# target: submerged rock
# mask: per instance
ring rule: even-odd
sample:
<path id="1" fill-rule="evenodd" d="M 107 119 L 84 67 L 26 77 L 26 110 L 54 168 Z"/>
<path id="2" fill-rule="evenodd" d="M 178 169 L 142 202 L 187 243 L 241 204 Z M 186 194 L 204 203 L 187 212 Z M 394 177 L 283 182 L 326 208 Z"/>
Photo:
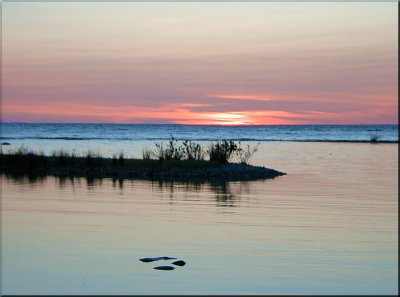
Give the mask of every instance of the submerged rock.
<path id="1" fill-rule="evenodd" d="M 158 267 L 154 267 L 153 269 L 160 270 L 174 270 L 175 268 L 171 266 L 156 266 Z"/>
<path id="2" fill-rule="evenodd" d="M 179 260 L 177 261 L 171 263 L 178 266 L 183 266 L 187 263 L 186 262 L 182 260 Z"/>
<path id="3" fill-rule="evenodd" d="M 8 142 L 2 142 L 1 145 L 12 145 Z"/>
<path id="4" fill-rule="evenodd" d="M 140 261 L 148 263 L 149 262 L 157 261 L 162 260 L 173 260 L 178 258 L 166 257 L 168 256 L 163 256 L 161 257 L 156 257 L 150 258 L 152 257 L 144 258 L 139 259 Z"/>

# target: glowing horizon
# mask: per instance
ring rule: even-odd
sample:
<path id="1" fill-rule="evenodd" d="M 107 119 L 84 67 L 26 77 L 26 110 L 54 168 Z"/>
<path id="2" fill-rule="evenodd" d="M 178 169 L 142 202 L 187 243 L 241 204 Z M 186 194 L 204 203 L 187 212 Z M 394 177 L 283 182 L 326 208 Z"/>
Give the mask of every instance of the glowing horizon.
<path id="1" fill-rule="evenodd" d="M 211 125 L 354 124 L 398 124 L 397 63 L 397 3 L 304 3 L 239 2 L 219 3 L 151 3 L 135 2 L 113 3 L 18 3 L 6 2 L 2 4 L 3 28 L 3 55 L 2 122 L 137 123 Z"/>

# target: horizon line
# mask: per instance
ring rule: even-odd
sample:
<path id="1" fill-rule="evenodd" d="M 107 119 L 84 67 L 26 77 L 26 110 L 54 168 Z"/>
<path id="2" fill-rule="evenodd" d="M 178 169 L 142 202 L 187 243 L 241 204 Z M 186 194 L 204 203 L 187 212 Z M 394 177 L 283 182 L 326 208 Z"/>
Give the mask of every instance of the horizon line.
<path id="1" fill-rule="evenodd" d="M 40 122 L 18 121 L 1 121 L 1 124 L 62 124 L 76 124 L 99 125 L 156 125 L 191 126 L 203 126 L 208 127 L 206 126 L 215 127 L 246 127 L 269 126 L 377 126 L 394 125 L 398 126 L 400 123 L 383 123 L 379 124 L 371 123 L 362 123 L 352 124 L 348 123 L 344 124 L 333 123 L 319 124 L 258 124 L 236 125 L 230 125 L 222 124 L 224 125 L 212 124 L 189 124 L 167 123 L 121 123 L 99 122 Z"/>

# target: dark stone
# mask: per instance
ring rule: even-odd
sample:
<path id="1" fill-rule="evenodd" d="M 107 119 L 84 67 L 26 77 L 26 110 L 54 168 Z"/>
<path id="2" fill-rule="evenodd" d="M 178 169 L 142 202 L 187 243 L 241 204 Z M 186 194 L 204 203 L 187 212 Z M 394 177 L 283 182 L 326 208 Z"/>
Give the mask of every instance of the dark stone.
<path id="1" fill-rule="evenodd" d="M 143 258 L 138 260 L 140 260 L 140 261 L 148 263 L 146 262 L 152 262 L 155 260 L 152 258 Z"/>
<path id="2" fill-rule="evenodd" d="M 183 266 L 187 263 L 186 262 L 182 260 L 179 260 L 172 263 L 173 264 L 179 266 Z"/>
<path id="3" fill-rule="evenodd" d="M 12 145 L 8 142 L 2 142 L 1 145 Z"/>
<path id="4" fill-rule="evenodd" d="M 178 259 L 173 257 L 169 257 L 163 256 L 165 257 L 159 257 L 155 259 L 160 260 L 169 260 Z"/>
<path id="5" fill-rule="evenodd" d="M 154 269 L 159 270 L 174 270 L 175 268 L 171 266 L 156 266 L 158 267 L 154 267 Z"/>
<path id="6" fill-rule="evenodd" d="M 163 256 L 164 257 L 159 257 L 147 258 L 143 258 L 139 259 L 140 261 L 148 263 L 150 262 L 162 260 L 169 260 L 178 259 L 176 258 L 175 258 Z"/>

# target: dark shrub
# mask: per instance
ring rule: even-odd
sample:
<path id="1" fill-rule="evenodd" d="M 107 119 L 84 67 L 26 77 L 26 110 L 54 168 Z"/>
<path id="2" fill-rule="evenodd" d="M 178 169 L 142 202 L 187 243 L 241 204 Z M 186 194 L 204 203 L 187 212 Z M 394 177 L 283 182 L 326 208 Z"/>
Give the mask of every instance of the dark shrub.
<path id="1" fill-rule="evenodd" d="M 97 153 L 92 150 L 88 150 L 85 157 L 86 161 L 86 165 L 90 166 L 90 167 L 103 165 L 104 161 L 104 160 L 100 153 L 98 151 Z"/>
<path id="2" fill-rule="evenodd" d="M 205 154 L 200 144 L 194 143 L 188 140 L 185 140 L 182 145 L 183 145 L 183 150 L 185 159 L 190 160 L 204 160 Z"/>
<path id="3" fill-rule="evenodd" d="M 171 136 L 170 140 L 169 140 L 167 145 L 165 149 L 162 143 L 155 143 L 156 147 L 156 149 L 153 153 L 156 158 L 161 161 L 164 160 L 179 160 L 183 159 L 184 155 L 184 152 L 182 147 L 177 145 L 177 140 L 173 137 Z"/>
<path id="4" fill-rule="evenodd" d="M 238 145 L 236 144 L 232 141 L 223 140 L 215 143 L 211 143 L 211 144 L 208 151 L 210 161 L 215 161 L 221 163 L 228 163 L 234 152 L 238 149 Z"/>
<path id="5" fill-rule="evenodd" d="M 123 165 L 125 162 L 124 153 L 122 150 L 119 155 L 118 162 L 119 165 Z"/>

